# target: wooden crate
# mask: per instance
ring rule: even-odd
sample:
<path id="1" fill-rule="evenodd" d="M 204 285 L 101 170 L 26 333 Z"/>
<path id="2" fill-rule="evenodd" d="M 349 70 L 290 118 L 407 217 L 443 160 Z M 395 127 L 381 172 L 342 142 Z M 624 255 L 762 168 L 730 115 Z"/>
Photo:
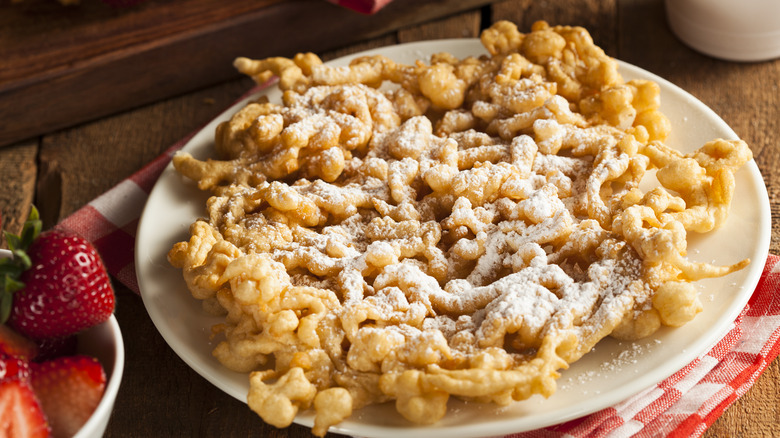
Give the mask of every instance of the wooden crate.
<path id="1" fill-rule="evenodd" d="M 231 61 L 237 56 L 263 57 L 288 56 L 300 51 L 320 52 L 387 33 L 399 28 L 488 4 L 490 0 L 396 0 L 374 15 L 365 15 L 319 0 L 149 0 L 130 8 L 113 8 L 97 0 L 81 0 L 81 5 L 65 7 L 53 0 L 28 0 L 18 3 L 0 0 L 0 146 L 26 139 L 222 81 L 237 76 Z"/>

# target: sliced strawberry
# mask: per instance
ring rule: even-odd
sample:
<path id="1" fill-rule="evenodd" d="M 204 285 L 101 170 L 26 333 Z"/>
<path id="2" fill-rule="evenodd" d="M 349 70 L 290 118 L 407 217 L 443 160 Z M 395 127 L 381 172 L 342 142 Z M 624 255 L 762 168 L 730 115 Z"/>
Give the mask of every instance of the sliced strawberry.
<path id="1" fill-rule="evenodd" d="M 14 255 L 12 259 L 0 259 L 0 282 L 3 286 L 0 292 L 0 324 L 7 318 L 8 324 L 22 334 L 35 340 L 67 337 L 107 320 L 114 310 L 115 296 L 107 271 L 98 253 L 89 241 L 79 236 L 55 229 L 38 234 L 42 225 L 34 208 L 25 224 L 21 236 L 6 234 L 8 243 Z"/>
<path id="2" fill-rule="evenodd" d="M 31 388 L 29 380 L 29 368 L 27 362 L 22 359 L 12 357 L 4 354 L 0 354 L 0 436 L 12 438 L 28 438 L 49 437 L 51 432 L 40 404 Z"/>
<path id="3" fill-rule="evenodd" d="M 34 391 L 40 402 L 52 428 L 53 436 L 58 437 L 71 437 L 85 424 L 100 402 L 106 385 L 106 375 L 100 363 L 94 358 L 82 355 L 71 356 L 62 357 L 45 362 L 31 364 L 31 381 Z"/>
<path id="4" fill-rule="evenodd" d="M 30 379 L 30 371 L 29 364 L 27 360 L 4 353 L 0 353 L 0 382 L 4 383 L 14 381 L 28 382 Z"/>
<path id="5" fill-rule="evenodd" d="M 26 438 L 49 437 L 51 433 L 42 410 L 29 384 L 22 382 L 17 381 L 13 382 L 0 383 L 0 433 L 10 438 Z"/>
<path id="6" fill-rule="evenodd" d="M 23 336 L 6 325 L 0 325 L 0 353 L 5 353 L 11 356 L 31 360 L 38 355 L 38 346 L 32 341 Z"/>

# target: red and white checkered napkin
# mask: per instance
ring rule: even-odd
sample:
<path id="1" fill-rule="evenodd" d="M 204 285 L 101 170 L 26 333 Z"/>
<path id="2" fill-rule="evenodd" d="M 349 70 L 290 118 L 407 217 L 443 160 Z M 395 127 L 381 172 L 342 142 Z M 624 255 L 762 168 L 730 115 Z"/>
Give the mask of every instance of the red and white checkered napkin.
<path id="1" fill-rule="evenodd" d="M 544 429 L 511 435 L 510 438 L 555 437 L 589 437 L 662 436 L 681 437 L 698 436 L 720 416 L 726 408 L 749 389 L 768 365 L 780 352 L 780 298 L 776 298 L 780 285 L 780 257 L 770 254 L 759 283 L 749 303 L 721 341 L 710 351 L 658 385 L 612 407 L 579 419 Z M 186 137 L 170 148 L 163 154 L 136 173 L 64 220 L 57 226 L 78 232 L 91 241 L 101 254 L 110 273 L 129 288 L 138 292 L 134 266 L 134 238 L 139 218 L 149 192 L 176 150 L 180 149 L 191 137 Z"/>

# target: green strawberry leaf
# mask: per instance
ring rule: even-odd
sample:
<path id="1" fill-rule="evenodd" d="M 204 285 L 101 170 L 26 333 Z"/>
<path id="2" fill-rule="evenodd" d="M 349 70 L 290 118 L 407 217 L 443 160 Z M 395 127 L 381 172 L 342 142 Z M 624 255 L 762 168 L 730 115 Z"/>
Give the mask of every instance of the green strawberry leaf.
<path id="1" fill-rule="evenodd" d="M 21 240 L 18 236 L 6 231 L 5 234 L 6 239 L 9 249 L 12 251 L 16 250 L 21 248 Z"/>
<path id="2" fill-rule="evenodd" d="M 25 250 L 30 247 L 30 246 L 40 233 L 42 228 L 42 222 L 39 220 L 34 220 L 28 219 L 24 224 L 20 239 L 20 248 Z M 37 214 L 37 210 L 35 210 Z"/>
<path id="3" fill-rule="evenodd" d="M 7 274 L 4 278 L 4 287 L 2 293 L 11 294 L 17 291 L 22 289 L 24 287 L 24 283 L 14 278 Z"/>
<path id="4" fill-rule="evenodd" d="M 4 232 L 7 244 L 14 257 L 0 259 L 0 324 L 5 323 L 9 318 L 12 308 L 14 293 L 24 288 L 24 283 L 19 280 L 23 272 L 32 266 L 32 262 L 26 251 L 39 235 L 42 229 L 42 224 L 39 213 L 36 207 L 32 206 L 30 213 L 22 228 L 21 237 L 9 232 Z"/>
<path id="5" fill-rule="evenodd" d="M 24 250 L 20 249 L 17 249 L 12 252 L 15 260 L 17 264 L 22 268 L 22 271 L 29 269 L 32 265 L 32 262 L 28 254 Z"/>
<path id="6" fill-rule="evenodd" d="M 40 220 L 40 217 L 39 212 L 35 206 L 36 205 L 31 205 L 31 210 L 28 216 L 28 220 L 32 221 L 36 221 Z"/>
<path id="7" fill-rule="evenodd" d="M 12 308 L 13 300 L 13 293 L 7 290 L 8 289 L 7 282 L 6 285 L 5 290 L 0 291 L 0 324 L 3 324 L 9 319 Z M 8 278 L 6 275 L 6 281 Z"/>
<path id="8" fill-rule="evenodd" d="M 7 293 L 2 293 L 0 296 L 0 324 L 4 324 L 10 316 L 12 305 L 13 298 L 11 294 Z"/>
<path id="9" fill-rule="evenodd" d="M 18 278 L 23 272 L 23 268 L 16 263 L 10 258 L 6 258 L 4 259 L 0 259 L 0 280 L 7 275 L 9 275 L 14 278 Z"/>

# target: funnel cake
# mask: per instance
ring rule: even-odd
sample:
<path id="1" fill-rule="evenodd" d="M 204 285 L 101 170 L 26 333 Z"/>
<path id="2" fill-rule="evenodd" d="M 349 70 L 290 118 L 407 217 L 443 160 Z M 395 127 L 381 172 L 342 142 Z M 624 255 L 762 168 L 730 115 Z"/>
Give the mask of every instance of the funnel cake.
<path id="1" fill-rule="evenodd" d="M 694 262 L 686 258 L 687 234 L 715 231 L 726 219 L 734 188 L 734 172 L 753 157 L 745 142 L 716 139 L 685 155 L 665 145 L 671 124 L 659 110 L 659 86 L 647 80 L 623 81 L 615 62 L 596 46 L 585 29 L 538 22 L 524 35 L 510 22 L 497 22 L 480 37 L 490 55 L 458 59 L 444 52 L 406 66 L 381 56 L 358 57 L 345 67 L 329 67 L 313 54 L 260 60 L 236 59 L 236 68 L 261 83 L 277 76 L 283 102 L 254 101 L 216 129 L 215 159 L 199 160 L 183 152 L 173 158 L 175 169 L 212 194 L 207 204 L 208 217 L 191 224 L 189 240 L 175 244 L 167 258 L 181 270 L 188 288 L 209 313 L 224 315 L 224 322 L 212 330 L 222 339 L 212 353 L 225 367 L 250 374 L 249 406 L 271 425 L 287 427 L 302 408 L 316 410 L 313 433 L 320 436 L 364 405 L 393 401 L 399 413 L 415 424 L 435 423 L 446 414 L 449 397 L 500 404 L 555 392 L 558 374 L 607 335 L 628 341 L 648 336 L 664 325 L 678 328 L 702 310 L 693 281 L 729 274 L 748 265 L 747 259 L 726 267 Z M 649 191 L 639 187 L 650 170 L 659 182 Z"/>

